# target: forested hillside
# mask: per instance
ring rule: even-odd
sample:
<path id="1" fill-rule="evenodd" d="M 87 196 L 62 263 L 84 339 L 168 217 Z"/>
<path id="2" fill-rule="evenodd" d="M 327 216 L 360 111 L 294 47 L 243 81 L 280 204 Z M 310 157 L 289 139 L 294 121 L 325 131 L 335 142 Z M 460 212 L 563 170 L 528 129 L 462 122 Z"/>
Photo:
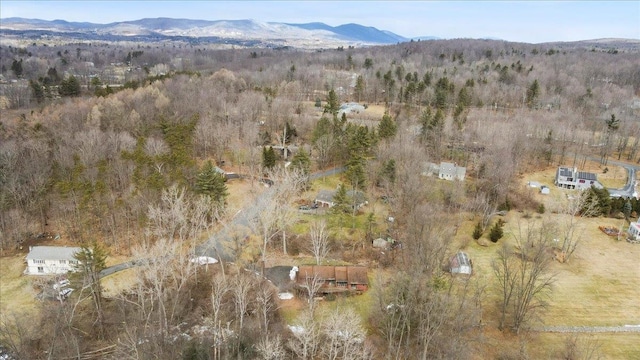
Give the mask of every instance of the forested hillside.
<path id="1" fill-rule="evenodd" d="M 485 285 L 479 277 L 463 281 L 445 274 L 461 219 L 476 218 L 483 234 L 496 211 L 545 212 L 538 200 L 522 189 L 522 174 L 560 165 L 579 166 L 590 157 L 640 163 L 640 60 L 638 43 L 620 42 L 529 44 L 462 39 L 411 42 L 388 46 L 307 51 L 288 49 L 211 49 L 183 43 L 12 44 L 0 47 L 2 67 L 0 141 L 0 257 L 25 253 L 22 245 L 37 243 L 39 234 L 60 234 L 64 245 L 83 246 L 141 262 L 131 273 L 136 285 L 118 295 L 104 296 L 99 286 L 89 286 L 67 301 L 42 306 L 24 322 L 5 315 L 0 333 L 0 343 L 19 358 L 75 358 L 99 349 L 116 358 L 224 359 L 229 358 L 302 359 L 464 358 L 478 356 Z M 286 259 L 292 252 L 318 255 L 306 244 L 326 225 L 333 251 L 322 253 L 333 261 L 364 264 L 381 271 L 371 282 L 369 310 L 360 312 L 339 306 L 314 309 L 312 300 L 294 321 L 280 310 L 276 290 L 244 267 L 259 271 L 275 256 Z M 347 200 L 330 210 L 323 225 L 298 215 L 296 200 L 315 186 L 308 174 L 345 167 L 336 180 L 342 190 L 363 191 L 378 208 L 355 209 Z M 189 260 L 206 237 L 231 224 L 241 208 L 231 198 L 255 202 L 258 213 L 247 237 L 226 245 L 236 264 L 205 272 Z M 444 182 L 424 175 L 429 164 L 443 161 L 466 167 L 466 181 Z M 393 257 L 370 253 L 368 243 L 383 232 L 403 242 Z M 505 311 L 499 328 L 519 334 L 534 317 Z M 640 203 L 613 202 L 606 215 L 640 210 Z M 214 166 L 242 176 L 225 182 Z M 360 103 L 365 111 L 340 111 L 343 103 Z M 233 185 L 243 183 L 252 191 L 233 194 Z M 393 227 L 384 228 L 380 213 L 393 217 Z M 307 330 L 292 334 L 285 325 L 295 323 Z M 286 147 L 293 152 L 285 159 L 277 147 Z"/>

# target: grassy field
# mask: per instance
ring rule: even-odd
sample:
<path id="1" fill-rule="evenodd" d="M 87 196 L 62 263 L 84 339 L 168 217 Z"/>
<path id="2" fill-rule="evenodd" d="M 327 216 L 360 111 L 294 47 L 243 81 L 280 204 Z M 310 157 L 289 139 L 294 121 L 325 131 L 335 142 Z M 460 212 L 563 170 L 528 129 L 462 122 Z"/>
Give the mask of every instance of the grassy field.
<path id="1" fill-rule="evenodd" d="M 581 243 L 573 255 L 567 263 L 554 262 L 551 269 L 555 276 L 555 282 L 549 308 L 542 314 L 540 326 L 609 326 L 636 325 L 640 324 L 640 307 L 636 304 L 640 298 L 640 268 L 637 262 L 640 257 L 640 246 L 617 240 L 604 234 L 597 227 L 601 225 L 612 225 L 612 219 L 592 218 L 594 219 L 582 219 L 578 233 Z M 553 216 L 560 222 L 559 215 L 537 215 L 525 220 L 522 213 L 512 212 L 506 216 L 505 235 L 497 244 L 488 242 L 490 246 L 480 246 L 478 242 L 469 240 L 475 221 L 465 221 L 458 230 L 457 244 L 467 244 L 465 250 L 473 261 L 475 276 L 481 277 L 488 285 L 487 301 L 485 301 L 483 322 L 493 328 L 497 326 L 497 294 L 491 286 L 494 278 L 491 268 L 491 263 L 502 241 L 512 241 L 519 224 L 523 226 L 529 221 L 542 221 L 544 217 Z M 601 341 L 600 350 L 607 359 L 640 358 L 639 334 L 608 334 L 596 335 Z M 535 358 L 555 358 L 542 349 L 554 349 L 561 345 L 566 334 L 540 334 L 531 338 L 530 354 Z"/>
<path id="2" fill-rule="evenodd" d="M 10 312 L 21 313 L 30 312 L 36 308 L 38 304 L 38 300 L 36 300 L 37 291 L 33 286 L 33 277 L 22 275 L 26 267 L 24 255 L 18 255 L 14 256 L 8 256 L 0 258 L 0 314 L 9 314 Z"/>
<path id="3" fill-rule="evenodd" d="M 598 180 L 605 188 L 621 188 L 626 184 L 627 178 L 627 172 L 622 166 L 608 165 L 607 170 L 606 174 L 603 169 L 606 168 L 595 161 L 586 161 L 584 167 L 579 168 L 580 171 L 584 171 L 591 172 L 597 175 Z M 523 179 L 523 184 L 525 184 L 529 181 L 535 181 L 543 185 L 550 187 L 552 192 L 555 187 L 554 182 L 557 168 L 553 167 L 546 170 L 529 174 L 526 175 Z"/>

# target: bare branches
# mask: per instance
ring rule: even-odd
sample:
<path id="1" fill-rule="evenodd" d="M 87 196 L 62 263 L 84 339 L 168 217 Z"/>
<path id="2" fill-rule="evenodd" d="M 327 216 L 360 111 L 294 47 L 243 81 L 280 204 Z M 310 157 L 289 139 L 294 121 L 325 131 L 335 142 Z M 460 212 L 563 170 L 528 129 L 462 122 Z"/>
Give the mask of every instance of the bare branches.
<path id="1" fill-rule="evenodd" d="M 546 299 L 550 292 L 554 279 L 554 275 L 549 273 L 549 267 L 553 258 L 549 252 L 551 231 L 549 223 L 544 223 L 539 226 L 528 225 L 524 230 L 520 226 L 514 237 L 516 243 L 515 248 L 511 249 L 505 244 L 498 253 L 498 257 L 493 261 L 493 269 L 498 281 L 498 289 L 501 294 L 501 313 L 500 328 L 503 328 L 506 322 L 507 315 L 510 315 L 512 328 L 516 333 L 535 318 L 539 312 L 547 306 Z"/>
<path id="2" fill-rule="evenodd" d="M 324 259 L 327 255 L 329 251 L 329 235 L 328 230 L 326 225 L 326 221 L 323 220 L 318 222 L 314 222 L 311 226 L 309 230 L 309 234 L 311 239 L 310 249 L 316 260 L 316 264 L 319 265 Z"/>

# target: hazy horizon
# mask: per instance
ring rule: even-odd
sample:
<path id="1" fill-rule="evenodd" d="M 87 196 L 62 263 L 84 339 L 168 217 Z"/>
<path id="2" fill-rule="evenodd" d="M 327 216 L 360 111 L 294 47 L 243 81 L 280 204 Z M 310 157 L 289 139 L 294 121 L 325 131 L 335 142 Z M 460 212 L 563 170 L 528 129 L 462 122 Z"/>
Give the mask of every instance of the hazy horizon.
<path id="1" fill-rule="evenodd" d="M 3 19 L 14 17 L 47 20 L 62 20 L 73 22 L 109 23 L 161 17 L 197 20 L 239 20 L 250 19 L 261 22 L 301 23 L 320 22 L 333 26 L 354 23 L 392 32 L 407 38 L 430 36 L 447 39 L 458 38 L 494 38 L 509 41 L 533 43 L 613 38 L 640 39 L 640 1 L 569 1 L 565 2 L 539 1 L 402 1 L 395 2 L 377 1 L 334 2 L 330 1 L 239 1 L 235 2 L 167 1 L 158 2 L 134 1 L 21 1 L 3 0 L 0 4 L 0 11 Z"/>

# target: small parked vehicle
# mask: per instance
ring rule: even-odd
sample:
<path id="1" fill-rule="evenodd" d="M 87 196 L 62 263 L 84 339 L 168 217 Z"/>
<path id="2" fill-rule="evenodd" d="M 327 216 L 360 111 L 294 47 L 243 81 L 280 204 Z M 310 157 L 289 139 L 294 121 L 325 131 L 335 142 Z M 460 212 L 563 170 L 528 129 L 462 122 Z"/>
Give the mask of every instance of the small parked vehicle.
<path id="1" fill-rule="evenodd" d="M 68 279 L 64 279 L 59 281 L 53 285 L 53 289 L 57 289 L 56 290 L 60 288 L 60 289 L 65 287 L 69 285 L 70 285 L 70 281 Z"/>

